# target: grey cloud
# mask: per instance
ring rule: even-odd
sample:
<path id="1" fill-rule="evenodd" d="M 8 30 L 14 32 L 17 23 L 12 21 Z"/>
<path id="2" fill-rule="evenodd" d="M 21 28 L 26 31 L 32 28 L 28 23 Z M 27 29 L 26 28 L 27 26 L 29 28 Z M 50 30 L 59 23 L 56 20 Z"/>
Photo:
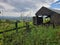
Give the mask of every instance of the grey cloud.
<path id="1" fill-rule="evenodd" d="M 8 3 L 14 6 L 19 10 L 21 10 L 23 11 L 28 10 L 24 8 L 28 8 L 35 9 L 36 8 L 35 4 L 32 2 L 26 1 L 22 1 L 18 2 L 20 1 L 18 0 L 15 2 L 16 1 L 8 2 Z"/>
<path id="2" fill-rule="evenodd" d="M 0 9 L 6 9 L 4 7 L 0 5 Z"/>
<path id="3" fill-rule="evenodd" d="M 54 0 L 0 0 L 2 2 L 3 2 L 7 3 L 15 7 L 16 9 L 15 10 L 23 11 L 27 11 L 31 9 L 34 10 L 37 8 L 36 5 L 37 4 L 43 3 L 41 4 L 45 3 L 49 4 L 54 3 Z M 13 10 L 14 10 L 14 9 L 13 8 Z"/>

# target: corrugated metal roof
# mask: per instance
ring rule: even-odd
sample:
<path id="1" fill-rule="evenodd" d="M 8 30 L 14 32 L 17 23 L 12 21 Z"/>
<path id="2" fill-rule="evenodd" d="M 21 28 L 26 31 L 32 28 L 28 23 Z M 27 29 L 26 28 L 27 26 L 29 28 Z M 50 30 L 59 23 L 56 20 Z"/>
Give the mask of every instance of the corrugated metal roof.
<path id="1" fill-rule="evenodd" d="M 60 10 L 49 8 L 51 10 L 55 12 L 60 14 Z"/>
<path id="2" fill-rule="evenodd" d="M 54 11 L 60 14 L 60 10 L 52 10 Z"/>

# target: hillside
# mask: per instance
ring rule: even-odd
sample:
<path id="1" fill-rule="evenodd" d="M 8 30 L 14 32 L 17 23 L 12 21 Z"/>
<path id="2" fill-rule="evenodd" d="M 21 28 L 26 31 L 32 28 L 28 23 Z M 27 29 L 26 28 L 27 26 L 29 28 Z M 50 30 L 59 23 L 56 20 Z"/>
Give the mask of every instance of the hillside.
<path id="1" fill-rule="evenodd" d="M 16 29 L 11 31 L 5 32 L 2 33 L 3 34 L 0 34 L 0 45 L 48 45 L 46 44 L 51 45 L 60 45 L 59 40 L 60 42 L 60 30 L 59 26 L 54 29 L 53 30 L 52 26 L 47 27 L 45 26 L 36 26 L 31 23 L 33 22 L 29 22 L 29 28 L 27 30 L 27 26 L 26 25 L 25 22 L 20 22 L 19 24 L 18 22 L 18 27 L 26 26 L 22 28 L 18 29 L 18 33 L 17 34 Z M 8 23 L 4 24 L 6 25 L 2 25 L 2 23 L 1 22 L 0 25 L 1 25 L 3 26 L 0 26 L 0 33 L 1 31 L 2 28 L 3 32 L 4 30 L 8 30 L 12 28 L 14 28 L 14 24 L 11 24 L 9 23 L 10 26 L 6 28 L 8 29 L 3 29 L 7 27 L 4 27 L 8 25 Z"/>

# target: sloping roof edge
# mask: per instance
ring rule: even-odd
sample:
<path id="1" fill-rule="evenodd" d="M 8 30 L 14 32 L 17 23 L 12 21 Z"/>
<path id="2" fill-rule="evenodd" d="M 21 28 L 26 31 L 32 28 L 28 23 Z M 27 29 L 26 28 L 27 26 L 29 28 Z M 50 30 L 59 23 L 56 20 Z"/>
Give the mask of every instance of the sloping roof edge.
<path id="1" fill-rule="evenodd" d="M 48 10 L 50 11 L 48 12 L 53 12 L 59 14 L 60 14 L 60 10 L 53 9 L 49 8 L 42 6 L 44 7 L 42 7 L 37 11 L 35 15 L 36 15 L 42 10 L 40 9 L 44 9 L 44 8 Z"/>

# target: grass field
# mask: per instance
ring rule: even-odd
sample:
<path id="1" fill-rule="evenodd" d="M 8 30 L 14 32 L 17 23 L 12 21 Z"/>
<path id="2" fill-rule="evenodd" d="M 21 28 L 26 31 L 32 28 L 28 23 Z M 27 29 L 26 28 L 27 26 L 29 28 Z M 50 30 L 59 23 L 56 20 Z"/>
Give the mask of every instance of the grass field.
<path id="1" fill-rule="evenodd" d="M 1 45 L 60 45 L 60 26 L 57 27 L 53 29 L 52 26 L 46 27 L 47 26 L 43 26 L 39 25 L 41 26 L 36 26 L 32 24 L 32 22 L 29 23 L 29 28 L 27 30 L 26 27 L 22 28 L 18 30 L 18 32 L 17 34 L 15 29 L 15 31 L 5 32 L 2 34 L 0 34 L 0 39 L 1 37 L 0 44 Z M 14 24 L 6 23 L 7 24 L 2 23 L 4 24 L 0 23 L 0 32 L 8 29 L 14 28 L 16 26 Z M 20 22 L 19 24 L 18 22 L 18 27 L 21 27 L 25 25 L 25 22 Z"/>

